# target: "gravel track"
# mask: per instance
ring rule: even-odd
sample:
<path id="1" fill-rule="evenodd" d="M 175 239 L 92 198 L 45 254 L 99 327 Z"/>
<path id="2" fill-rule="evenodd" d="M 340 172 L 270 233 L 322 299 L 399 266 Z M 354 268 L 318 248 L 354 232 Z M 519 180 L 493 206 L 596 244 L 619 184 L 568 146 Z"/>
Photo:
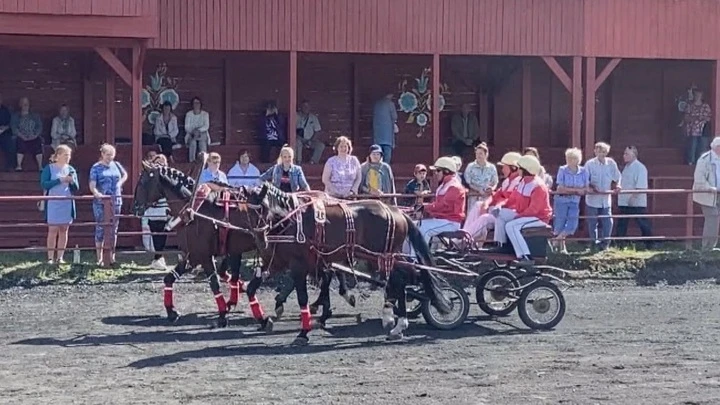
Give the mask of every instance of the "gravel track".
<path id="1" fill-rule="evenodd" d="M 310 346 L 302 348 L 288 347 L 299 327 L 299 314 L 293 293 L 284 316 L 270 336 L 259 332 L 248 321 L 247 299 L 240 304 L 244 313 L 233 313 L 228 329 L 211 329 L 214 305 L 206 284 L 176 283 L 176 302 L 184 317 L 173 326 L 163 321 L 160 283 L 14 289 L 0 292 L 0 403 L 103 404 L 206 404 L 212 402 L 266 404 L 556 404 L 720 404 L 720 302 L 720 286 L 700 284 L 678 287 L 641 288 L 625 284 L 584 285 L 566 292 L 567 314 L 555 331 L 531 334 L 515 314 L 496 321 L 482 316 L 474 303 L 468 323 L 455 331 L 441 332 L 426 327 L 421 319 L 412 324 L 403 342 L 386 342 L 379 323 L 381 292 L 369 292 L 353 310 L 333 292 L 336 317 L 330 320 L 328 329 L 312 331 Z M 267 312 L 272 310 L 274 292 L 265 289 L 258 295 Z M 358 323 L 355 316 L 360 311 L 367 320 Z"/>

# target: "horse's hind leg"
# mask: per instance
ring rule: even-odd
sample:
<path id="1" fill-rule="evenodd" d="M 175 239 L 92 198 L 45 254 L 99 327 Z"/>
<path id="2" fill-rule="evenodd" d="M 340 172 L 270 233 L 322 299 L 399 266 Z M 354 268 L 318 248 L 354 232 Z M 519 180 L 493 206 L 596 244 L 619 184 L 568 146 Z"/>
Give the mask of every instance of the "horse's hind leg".
<path id="1" fill-rule="evenodd" d="M 326 306 L 329 306 L 329 295 L 330 285 L 332 281 L 332 273 L 325 269 L 320 269 L 321 275 L 320 292 L 318 297 L 313 303 L 309 305 L 310 312 L 312 315 L 316 314 L 319 307 L 323 305 L 324 311 Z"/>
<path id="2" fill-rule="evenodd" d="M 338 280 L 339 284 L 339 293 L 351 307 L 356 307 L 356 299 L 354 294 L 349 294 L 347 286 L 346 274 L 342 272 L 333 271 Z"/>
<path id="3" fill-rule="evenodd" d="M 397 340 L 402 339 L 404 330 L 408 328 L 409 324 L 407 319 L 406 304 L 406 291 L 407 279 L 404 269 L 394 268 L 389 277 L 386 289 L 387 293 L 387 298 L 385 306 L 383 309 L 383 328 L 388 331 L 388 339 L 393 340 Z M 398 319 L 397 324 L 395 324 L 393 315 L 397 315 Z"/>
<path id="4" fill-rule="evenodd" d="M 163 280 L 164 282 L 164 289 L 163 293 L 164 297 L 164 304 L 167 314 L 167 318 L 170 322 L 174 322 L 179 318 L 180 314 L 174 307 L 173 287 L 176 280 L 180 278 L 187 269 L 187 260 L 180 260 L 174 269 L 167 273 Z"/>
<path id="5" fill-rule="evenodd" d="M 295 287 L 297 294 L 298 303 L 301 310 L 301 331 L 293 342 L 293 345 L 307 345 L 309 341 L 308 334 L 312 330 L 311 321 L 311 316 L 308 304 L 307 279 L 307 271 L 293 271 L 293 275 Z"/>
<path id="6" fill-rule="evenodd" d="M 245 291 L 246 287 L 240 277 L 240 271 L 242 263 L 242 255 L 234 255 L 226 257 L 227 264 L 230 268 L 231 274 L 229 281 L 230 289 L 230 297 L 226 304 L 228 312 L 232 310 L 232 308 L 238 305 L 240 293 Z"/>
<path id="7" fill-rule="evenodd" d="M 262 276 L 255 275 L 247 286 L 247 294 L 251 310 L 254 318 L 260 324 L 259 330 L 264 330 L 270 333 L 273 329 L 273 323 L 272 319 L 264 314 L 262 307 L 256 297 L 256 293 L 262 282 Z"/>
<path id="8" fill-rule="evenodd" d="M 228 311 L 225 299 L 220 289 L 219 279 L 213 259 L 210 258 L 203 263 L 203 269 L 208 279 L 209 284 L 217 305 L 218 311 L 218 318 L 217 325 L 219 328 L 223 328 L 227 326 L 227 315 Z"/>
<path id="9" fill-rule="evenodd" d="M 279 294 L 275 298 L 276 303 L 275 308 L 276 318 L 279 320 L 284 312 L 284 304 L 289 296 L 295 288 L 293 280 L 285 274 L 285 281 L 281 283 Z"/>

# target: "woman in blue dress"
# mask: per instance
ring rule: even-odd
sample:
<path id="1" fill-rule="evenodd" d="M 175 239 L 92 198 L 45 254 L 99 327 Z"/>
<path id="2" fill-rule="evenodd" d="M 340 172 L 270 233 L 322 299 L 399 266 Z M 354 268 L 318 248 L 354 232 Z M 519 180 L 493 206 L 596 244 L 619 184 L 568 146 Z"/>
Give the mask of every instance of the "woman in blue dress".
<path id="1" fill-rule="evenodd" d="M 119 215 L 121 210 L 122 200 L 122 188 L 128 177 L 127 171 L 115 160 L 116 151 L 114 147 L 108 144 L 103 144 L 100 149 L 101 155 L 99 161 L 90 168 L 89 189 L 96 198 L 93 201 L 93 212 L 96 223 L 101 223 L 105 222 L 103 206 L 103 196 L 114 196 L 111 200 L 114 214 Z M 95 225 L 95 239 L 98 264 L 102 264 L 103 260 L 104 236 L 104 225 Z M 114 248 L 117 238 L 118 222 L 118 218 L 112 218 L 113 228 L 113 238 L 112 245 L 109 247 L 112 252 L 111 262 L 115 264 L 115 255 Z"/>
<path id="2" fill-rule="evenodd" d="M 48 264 L 63 264 L 64 253 L 67 246 L 69 226 L 76 217 L 75 200 L 68 199 L 66 200 L 47 200 L 45 206 L 45 215 L 48 226 L 47 244 Z M 58 145 L 50 159 L 51 163 L 43 168 L 40 178 L 41 188 L 50 196 L 70 197 L 79 190 L 79 185 L 76 170 L 69 164 L 72 151 L 68 145 Z"/>

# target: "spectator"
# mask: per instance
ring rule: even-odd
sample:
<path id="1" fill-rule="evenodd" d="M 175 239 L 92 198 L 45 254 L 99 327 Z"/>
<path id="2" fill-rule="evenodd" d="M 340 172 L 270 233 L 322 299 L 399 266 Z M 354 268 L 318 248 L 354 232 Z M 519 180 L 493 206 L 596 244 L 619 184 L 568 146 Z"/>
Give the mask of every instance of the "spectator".
<path id="1" fill-rule="evenodd" d="M 638 149 L 634 146 L 630 146 L 625 149 L 623 157 L 625 165 L 621 173 L 621 183 L 624 190 L 648 190 L 648 172 L 646 167 L 638 159 Z M 618 207 L 621 215 L 642 215 L 646 214 L 647 204 L 647 194 L 643 193 L 620 193 L 618 196 Z M 650 222 L 648 218 L 635 218 L 643 237 L 648 237 L 652 236 Z M 626 236 L 629 218 L 618 218 L 617 236 L 622 237 Z M 644 243 L 648 249 L 652 248 L 652 241 L 646 240 Z"/>
<path id="2" fill-rule="evenodd" d="M 162 198 L 146 210 L 144 216 L 148 222 L 149 231 L 153 233 L 151 237 L 154 254 L 154 258 L 150 265 L 150 268 L 161 270 L 167 270 L 167 266 L 162 253 L 166 244 L 167 239 L 167 235 L 161 233 L 166 233 L 165 226 L 169 219 L 170 209 L 166 198 Z M 154 153 L 148 155 L 148 161 L 157 165 L 164 166 L 168 165 L 167 157 L 162 154 L 158 155 Z"/>
<path id="3" fill-rule="evenodd" d="M 407 198 L 403 200 L 403 206 L 411 206 L 419 204 L 422 204 L 424 199 L 421 197 L 431 194 L 431 188 L 430 184 L 426 178 L 427 174 L 427 169 L 425 165 L 421 164 L 417 164 L 414 169 L 414 178 L 408 182 L 404 190 L 404 194 L 414 194 L 418 196 L 417 198 Z"/>
<path id="4" fill-rule="evenodd" d="M 104 222 L 112 222 L 113 232 L 113 240 L 110 248 L 111 254 L 111 263 L 115 264 L 115 246 L 117 238 L 118 222 L 118 217 L 105 219 L 104 212 L 103 200 L 105 196 L 113 196 L 110 200 L 112 205 L 114 215 L 119 215 L 121 211 L 122 201 L 122 188 L 128 178 L 127 172 L 115 159 L 116 151 L 114 147 L 108 144 L 103 144 L 100 149 L 101 154 L 100 160 L 91 167 L 90 172 L 89 188 L 91 192 L 95 197 L 92 204 L 94 217 L 97 224 L 95 227 L 95 235 L 97 263 L 101 265 L 103 261 L 104 237 Z"/>
<path id="5" fill-rule="evenodd" d="M 261 146 L 261 163 L 268 163 L 272 160 L 270 156 L 273 148 L 281 149 L 286 141 L 286 122 L 283 116 L 278 112 L 278 108 L 275 101 L 269 101 L 265 107 L 264 115 L 261 117 L 259 130 Z"/>
<path id="6" fill-rule="evenodd" d="M 354 194 L 358 194 L 359 187 L 362 180 L 360 162 L 355 156 L 351 155 L 352 151 L 352 143 L 347 137 L 341 136 L 336 139 L 334 146 L 337 155 L 330 157 L 324 166 L 322 177 L 322 181 L 325 187 L 325 192 L 334 197 L 339 198 L 346 198 Z"/>
<path id="7" fill-rule="evenodd" d="M 455 174 L 456 178 L 461 182 L 461 184 L 467 188 L 467 185 L 465 181 L 464 176 L 461 170 L 462 166 L 462 158 L 459 156 L 452 156 L 451 159 L 456 163 L 457 171 Z"/>
<path id="8" fill-rule="evenodd" d="M 715 137 L 711 143 L 711 150 L 701 155 L 697 162 L 694 173 L 693 190 L 700 192 L 693 193 L 693 201 L 700 205 L 704 217 L 702 247 L 703 250 L 714 250 L 718 241 L 718 233 L 720 229 L 720 200 L 717 194 L 718 188 L 720 184 L 718 183 L 719 177 L 717 172 L 720 167 L 720 137 Z"/>
<path id="9" fill-rule="evenodd" d="M 362 178 L 359 190 L 361 194 L 370 194 L 376 196 L 395 193 L 395 182 L 393 173 L 390 165 L 382 161 L 383 157 L 382 148 L 378 145 L 372 145 L 369 150 L 369 154 L 365 162 L 361 166 L 361 174 Z M 390 201 L 393 205 L 396 205 L 396 198 L 393 197 Z"/>
<path id="10" fill-rule="evenodd" d="M 144 215 L 141 219 L 141 230 L 143 233 L 142 238 L 142 242 L 145 249 L 149 252 L 154 252 L 152 237 L 150 234 L 149 222 L 149 218 Z M 150 149 L 146 154 L 145 160 L 150 163 L 154 161 L 157 155 L 157 151 Z"/>
<path id="11" fill-rule="evenodd" d="M 12 171 L 17 165 L 16 157 L 17 143 L 15 136 L 10 128 L 11 118 L 12 115 L 9 109 L 3 102 L 2 96 L 0 93 L 0 146 L 5 158 L 5 171 Z"/>
<path id="12" fill-rule="evenodd" d="M 220 182 L 225 184 L 229 184 L 226 174 L 220 169 L 221 161 L 221 156 L 215 152 L 211 152 L 208 156 L 206 168 L 202 170 L 199 180 L 199 184 L 207 183 L 211 181 Z"/>
<path id="13" fill-rule="evenodd" d="M 703 153 L 702 137 L 705 124 L 711 121 L 712 111 L 709 105 L 703 101 L 703 92 L 699 90 L 695 89 L 693 95 L 694 95 L 692 103 L 688 104 L 685 110 L 683 122 L 686 137 L 688 141 L 687 152 L 687 161 L 689 165 L 693 165 L 696 161 L 699 155 Z"/>
<path id="14" fill-rule="evenodd" d="M 45 216 L 48 226 L 47 244 L 48 264 L 61 264 L 65 263 L 63 258 L 68 239 L 68 230 L 70 225 L 76 217 L 76 208 L 74 200 L 48 200 L 44 205 Z M 79 190 L 79 185 L 76 171 L 70 164 L 72 149 L 67 145 L 62 144 L 57 146 L 54 153 L 50 159 L 50 164 L 44 167 L 40 177 L 41 188 L 49 196 L 55 196 L 70 197 Z"/>
<path id="15" fill-rule="evenodd" d="M 451 121 L 451 129 L 453 138 L 452 147 L 455 154 L 461 156 L 465 156 L 465 151 L 471 148 L 478 141 L 480 129 L 477 116 L 475 114 L 471 114 L 471 107 L 469 103 L 464 103 L 461 108 L 461 111 L 454 114 Z"/>
<path id="16" fill-rule="evenodd" d="M 202 109 L 202 100 L 198 97 L 194 97 L 191 101 L 192 109 L 186 113 L 184 126 L 185 134 L 185 142 L 189 150 L 189 161 L 194 162 L 199 152 L 207 152 L 208 146 L 211 142 L 209 131 L 210 125 L 208 113 Z"/>
<path id="17" fill-rule="evenodd" d="M 579 222 L 579 206 L 581 197 L 587 192 L 589 185 L 589 174 L 585 167 L 580 166 L 582 158 L 582 153 L 580 149 L 576 148 L 569 148 L 565 152 L 566 165 L 561 166 L 558 170 L 557 179 L 557 193 L 554 197 L 554 209 L 555 217 L 553 222 L 555 235 L 558 240 L 561 253 L 567 254 L 567 249 L 565 241 L 566 237 L 574 234 L 577 230 Z"/>
<path id="18" fill-rule="evenodd" d="M 280 149 L 280 155 L 276 163 L 260 176 L 260 181 L 268 181 L 285 192 L 309 191 L 310 189 L 303 172 L 302 168 L 298 165 L 293 164 L 293 148 L 287 145 Z"/>
<path id="19" fill-rule="evenodd" d="M 245 149 L 241 149 L 238 155 L 238 159 L 233 167 L 228 172 L 229 184 L 234 187 L 242 187 L 240 186 L 250 187 L 256 185 L 260 176 L 260 172 L 258 168 L 250 162 L 250 157 L 249 152 Z"/>
<path id="20" fill-rule="evenodd" d="M 296 131 L 297 135 L 295 151 L 297 164 L 303 164 L 303 149 L 307 148 L 313 151 L 310 163 L 315 164 L 319 163 L 326 144 L 319 139 L 318 132 L 322 130 L 317 116 L 311 112 L 311 107 L 309 101 L 305 100 L 301 103 L 300 110 L 297 115 Z"/>
<path id="21" fill-rule="evenodd" d="M 22 164 L 24 155 L 34 155 L 39 170 L 42 170 L 43 141 L 40 135 L 42 131 L 42 122 L 40 118 L 37 114 L 30 112 L 30 105 L 28 97 L 22 97 L 19 102 L 20 111 L 12 115 L 10 127 L 14 136 L 17 137 L 17 164 L 16 171 L 22 171 Z"/>
<path id="22" fill-rule="evenodd" d="M 552 176 L 550 176 L 541 164 L 540 171 L 538 175 L 545 183 L 548 189 L 552 189 L 553 185 L 553 181 Z M 534 147 L 526 147 L 523 152 L 523 155 L 530 155 L 536 157 L 540 162 L 540 158 L 538 149 Z"/>
<path id="23" fill-rule="evenodd" d="M 170 162 L 174 162 L 173 155 L 173 147 L 177 142 L 177 136 L 179 132 L 177 118 L 172 111 L 172 103 L 165 101 L 162 106 L 162 113 L 156 117 L 153 128 L 156 144 L 159 145 L 161 152 Z"/>
<path id="24" fill-rule="evenodd" d="M 69 114 L 69 108 L 64 104 L 60 106 L 59 115 L 52 120 L 51 133 L 51 145 L 55 150 L 59 144 L 63 144 L 67 145 L 74 149 L 77 147 L 77 143 L 76 139 L 77 133 L 74 120 Z"/>
<path id="25" fill-rule="evenodd" d="M 499 181 L 496 167 L 487 160 L 489 150 L 486 144 L 482 142 L 475 147 L 475 161 L 469 163 L 466 168 L 464 174 L 464 179 L 468 186 L 471 192 L 480 194 L 480 196 L 468 196 L 468 210 L 479 210 L 480 215 L 485 213 L 493 193 Z"/>
<path id="26" fill-rule="evenodd" d="M 588 172 L 590 192 L 605 194 L 587 194 L 586 199 L 586 209 L 589 237 L 593 242 L 591 249 L 605 250 L 609 248 L 613 222 L 611 210 L 612 203 L 611 196 L 608 192 L 612 191 L 619 192 L 621 184 L 621 174 L 615 161 L 607 156 L 610 150 L 610 146 L 603 142 L 597 142 L 594 149 L 595 157 L 587 161 L 585 167 Z M 601 226 L 601 232 L 598 231 L 598 221 Z M 598 216 L 607 216 L 599 219 Z"/>
<path id="27" fill-rule="evenodd" d="M 381 146 L 383 153 L 384 159 L 387 164 L 391 164 L 392 152 L 395 146 L 396 139 L 396 135 L 399 131 L 397 124 L 398 115 L 393 101 L 394 93 L 387 93 L 383 98 L 375 103 L 373 110 L 373 143 Z"/>

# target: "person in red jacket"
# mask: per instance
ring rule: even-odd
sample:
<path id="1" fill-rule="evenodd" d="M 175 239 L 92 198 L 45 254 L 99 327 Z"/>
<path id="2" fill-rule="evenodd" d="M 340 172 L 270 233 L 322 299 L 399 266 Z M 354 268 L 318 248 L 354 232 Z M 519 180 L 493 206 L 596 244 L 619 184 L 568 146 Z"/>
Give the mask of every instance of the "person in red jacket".
<path id="1" fill-rule="evenodd" d="M 522 229 L 536 227 L 546 227 L 550 222 L 552 215 L 548 189 L 543 179 L 538 177 L 541 171 L 541 166 L 538 160 L 533 156 L 527 155 L 518 160 L 518 165 L 521 171 L 522 180 L 518 186 L 509 198 L 503 213 L 499 213 L 496 223 L 496 232 L 503 225 L 504 230 L 514 249 L 519 264 L 530 264 L 534 261 L 530 255 L 529 248 L 521 233 Z"/>
<path id="2" fill-rule="evenodd" d="M 430 169 L 435 171 L 434 177 L 439 183 L 434 202 L 423 204 L 424 210 L 428 217 L 420 222 L 419 228 L 426 242 L 429 242 L 430 238 L 444 232 L 458 231 L 465 217 L 466 190 L 456 176 L 457 170 L 457 164 L 453 158 L 449 157 L 440 157 Z M 414 257 L 414 252 L 410 249 L 410 255 Z"/>

